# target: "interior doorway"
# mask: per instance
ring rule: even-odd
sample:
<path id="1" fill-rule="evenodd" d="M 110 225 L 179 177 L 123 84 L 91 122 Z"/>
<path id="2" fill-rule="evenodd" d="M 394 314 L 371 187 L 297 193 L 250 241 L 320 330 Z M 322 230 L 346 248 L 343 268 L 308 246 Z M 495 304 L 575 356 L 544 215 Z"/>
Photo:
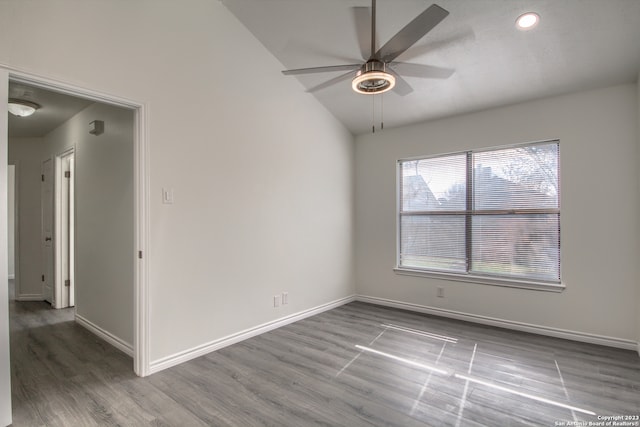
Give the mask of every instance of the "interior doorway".
<path id="1" fill-rule="evenodd" d="M 133 217 L 132 227 L 128 230 L 128 242 L 133 242 L 132 261 L 133 270 L 127 273 L 128 277 L 134 277 L 132 288 L 127 293 L 133 317 L 129 323 L 134 335 L 125 342 L 117 342 L 117 336 L 102 336 L 106 339 L 115 338 L 113 345 L 134 356 L 134 371 L 141 376 L 146 376 L 149 372 L 148 341 L 148 325 L 149 321 L 146 249 L 148 245 L 148 216 L 147 199 L 149 183 L 148 170 L 146 164 L 148 156 L 148 148 L 146 140 L 145 106 L 141 103 L 97 92 L 84 88 L 79 88 L 39 76 L 30 75 L 16 70 L 10 70 L 0 67 L 0 79 L 10 83 L 20 83 L 28 86 L 75 97 L 110 106 L 127 110 L 133 119 L 132 126 L 128 132 L 132 136 L 130 168 L 131 176 L 127 178 L 132 187 L 128 192 L 133 201 L 133 206 L 126 209 Z M 99 249 L 101 245 L 93 243 L 89 251 L 78 249 L 77 241 L 79 233 L 75 235 L 71 227 L 67 249 L 62 239 L 59 243 L 64 247 L 60 250 L 60 254 L 73 250 L 73 245 L 76 241 L 76 254 L 89 252 L 95 248 Z M 70 255 L 67 262 L 69 273 L 68 277 L 60 277 L 62 285 L 67 281 L 71 289 L 74 284 L 74 270 L 78 281 L 77 269 L 73 265 L 75 257 Z M 84 165 L 83 174 L 94 170 L 99 164 L 85 165 L 85 160 L 79 161 L 78 154 L 80 150 L 74 152 L 74 162 L 69 163 L 73 169 L 76 162 Z M 22 301 L 37 301 L 38 296 L 25 287 L 22 291 Z M 68 294 L 69 304 L 78 304 L 78 286 L 75 291 Z M 77 209 L 70 206 L 68 210 L 70 224 L 76 223 L 78 216 L 72 219 Z M 6 132 L 0 132 L 0 146 L 4 146 L 6 151 L 8 138 Z M 89 329 L 100 324 L 91 324 L 86 317 L 81 323 L 77 314 L 75 320 Z M 54 240 L 56 226 L 64 227 L 65 221 L 57 224 L 54 217 L 52 243 L 55 247 L 58 242 Z M 37 246 L 49 242 L 47 234 L 36 238 Z M 74 183 L 83 182 L 83 197 L 87 196 L 85 181 L 80 175 Z M 76 197 L 70 197 L 71 201 L 81 197 L 78 188 L 68 188 L 69 193 L 76 192 Z M 91 242 L 104 242 L 104 240 L 95 239 L 83 232 L 82 237 Z M 122 167 L 103 171 L 103 176 L 122 170 Z M 42 227 L 40 223 L 36 228 L 24 228 L 41 234 Z M 41 162 L 36 173 L 39 189 L 41 173 Z M 101 277 L 102 271 L 95 266 L 91 266 L 97 277 Z M 100 315 L 105 311 L 101 309 L 105 304 L 93 304 L 94 310 L 101 310 Z M 105 211 L 110 211 L 115 207 L 120 207 L 121 203 L 112 203 Z M 100 144 L 96 142 L 93 147 L 109 147 L 111 144 Z M 7 114 L 6 104 L 0 107 L 0 113 Z M 0 173 L 7 167 L 7 162 L 3 160 L 4 166 L 0 165 Z M 7 308 L 2 304 L 0 315 L 4 315 Z M 82 219 L 95 218 L 83 212 Z M 99 117 L 92 117 L 85 123 L 91 123 Z M 52 157 L 55 179 L 55 162 L 58 158 Z M 103 197 L 105 193 L 92 195 L 96 198 Z M 53 291 L 52 300 L 56 300 L 54 282 Z M 112 221 L 107 221 L 97 222 L 98 225 L 103 225 Z M 94 333 L 108 332 L 93 329 Z M 41 283 L 41 278 L 39 273 L 36 281 Z M 125 349 L 117 344 L 128 344 Z M 117 254 L 117 251 L 111 251 L 108 255 Z M 38 257 L 42 255 L 40 250 L 37 250 Z M 66 264 L 61 256 L 60 263 Z M 83 147 L 83 157 L 87 153 Z M 60 161 L 71 159 L 64 159 L 61 155 Z M 40 208 L 37 217 L 41 217 Z M 39 300 L 43 301 L 42 292 Z M 60 198 L 67 197 L 61 193 Z M 66 266 L 59 271 L 67 270 Z M 96 137 L 96 133 L 88 132 Z M 30 284 L 36 280 L 28 280 Z M 43 196 L 39 193 L 38 200 Z M 104 140 L 96 138 L 94 141 Z M 8 332 L 3 329 L 2 334 Z M 57 195 L 54 190 L 53 197 Z M 54 267 L 56 262 L 54 255 Z M 60 300 L 65 299 L 61 295 Z"/>
<path id="2" fill-rule="evenodd" d="M 31 179 L 35 185 L 24 187 L 21 213 L 23 226 L 39 230 L 39 234 L 22 235 L 24 264 L 22 270 L 31 274 L 31 280 L 24 282 L 17 299 L 19 303 L 30 301 L 46 301 L 55 310 L 77 305 L 74 315 L 75 321 L 127 353 L 132 355 L 134 322 L 133 317 L 134 271 L 136 262 L 134 244 L 131 238 L 134 227 L 134 182 L 133 177 L 134 113 L 132 109 L 57 92 L 51 89 L 10 81 L 9 87 L 10 99 L 30 102 L 41 106 L 29 116 L 8 114 L 8 150 L 10 158 L 32 168 L 39 167 L 41 172 L 30 178 L 30 170 L 23 169 L 21 178 L 25 184 Z M 56 120 L 46 123 L 47 119 L 61 110 L 67 111 Z M 104 312 L 104 306 L 118 307 L 113 311 Z M 28 246 L 37 246 L 40 252 L 30 252 Z M 82 166 L 76 178 L 76 161 Z M 98 128 L 93 126 L 94 121 L 103 124 Z M 81 293 L 76 293 L 76 285 L 80 285 Z"/>

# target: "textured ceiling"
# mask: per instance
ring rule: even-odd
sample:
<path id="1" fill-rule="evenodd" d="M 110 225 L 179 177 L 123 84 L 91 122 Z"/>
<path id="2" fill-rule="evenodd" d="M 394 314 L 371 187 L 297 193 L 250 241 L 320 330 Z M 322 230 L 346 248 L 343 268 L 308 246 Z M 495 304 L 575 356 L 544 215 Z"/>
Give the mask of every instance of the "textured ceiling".
<path id="1" fill-rule="evenodd" d="M 381 110 L 386 128 L 559 94 L 616 84 L 635 82 L 640 70 L 640 0 L 440 0 L 436 3 L 450 12 L 449 16 L 397 60 L 455 69 L 448 79 L 405 78 L 415 91 L 405 96 L 392 93 L 374 96 L 353 93 L 349 79 L 309 95 L 314 96 L 354 134 L 370 132 L 374 123 L 379 128 Z M 353 18 L 353 7 L 370 7 L 370 0 L 222 0 L 225 5 L 282 64 L 282 69 L 344 64 L 363 62 Z M 423 0 L 377 0 L 377 31 L 380 46 L 433 2 Z M 534 29 L 525 33 L 516 29 L 514 23 L 518 15 L 532 10 L 541 15 L 541 23 Z M 302 92 L 345 72 L 285 77 L 299 80 Z"/>

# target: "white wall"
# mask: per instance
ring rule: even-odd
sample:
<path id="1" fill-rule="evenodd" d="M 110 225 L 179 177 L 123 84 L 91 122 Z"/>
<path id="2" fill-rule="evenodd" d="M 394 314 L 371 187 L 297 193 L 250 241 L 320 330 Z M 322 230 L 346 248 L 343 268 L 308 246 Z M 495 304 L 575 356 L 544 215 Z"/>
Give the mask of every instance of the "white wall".
<path id="1" fill-rule="evenodd" d="M 637 285 L 639 281 L 637 265 L 640 255 L 638 243 L 640 211 L 637 127 L 638 121 L 636 84 L 614 87 L 535 101 L 361 136 L 356 139 L 356 266 L 357 290 L 359 294 L 494 318 L 615 338 L 627 343 L 636 341 Z M 396 246 L 396 182 L 395 167 L 396 159 L 555 138 L 560 138 L 561 162 L 561 232 L 562 280 L 567 288 L 562 294 L 396 275 L 393 271 Z M 445 298 L 436 298 L 437 286 L 445 287 Z"/>
<path id="2" fill-rule="evenodd" d="M 148 131 L 150 147 L 150 246 L 148 255 L 150 288 L 150 356 L 151 362 L 249 328 L 353 294 L 353 137 L 294 79 L 280 75 L 281 66 L 219 2 L 206 0 L 172 1 L 144 0 L 133 2 L 55 0 L 47 2 L 0 2 L 0 64 L 145 103 L 148 109 Z M 272 295 L 288 290 L 290 305 L 272 309 Z M 174 188 L 175 204 L 161 204 L 161 188 Z M 27 21 L 30 29 L 26 37 L 12 37 Z"/>
<path id="3" fill-rule="evenodd" d="M 18 194 L 18 220 L 20 244 L 18 246 L 18 257 L 16 291 L 16 300 L 43 300 L 43 287 L 41 277 L 42 271 L 41 234 L 41 164 L 44 157 L 44 142 L 42 138 L 13 138 L 9 140 L 8 154 L 10 163 L 19 164 L 17 170 Z"/>
<path id="4" fill-rule="evenodd" d="M 92 104 L 59 127 L 44 137 L 43 156 L 54 157 L 75 146 L 76 246 L 75 275 L 76 314 L 119 339 L 129 347 L 133 347 L 133 292 L 134 269 L 133 162 L 133 111 L 102 104 Z M 105 124 L 104 133 L 98 136 L 89 134 L 89 123 L 95 120 L 102 120 Z"/>

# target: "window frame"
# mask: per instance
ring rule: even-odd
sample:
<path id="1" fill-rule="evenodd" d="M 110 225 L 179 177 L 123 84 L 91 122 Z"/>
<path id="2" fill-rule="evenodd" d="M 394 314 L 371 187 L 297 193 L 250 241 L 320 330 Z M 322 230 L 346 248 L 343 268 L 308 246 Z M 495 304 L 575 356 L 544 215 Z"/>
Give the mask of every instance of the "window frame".
<path id="1" fill-rule="evenodd" d="M 401 220 L 403 216 L 402 205 L 403 200 L 402 195 L 402 164 L 406 162 L 466 154 L 467 158 L 467 181 L 469 177 L 469 168 L 473 169 L 473 165 L 470 160 L 474 154 L 501 150 L 522 148 L 524 147 L 556 143 L 558 147 L 557 159 L 558 163 L 558 209 L 519 209 L 521 211 L 543 211 L 548 214 L 552 210 L 561 218 L 561 189 L 560 162 L 561 156 L 560 139 L 552 139 L 467 150 L 423 156 L 417 156 L 402 158 L 396 161 L 396 256 L 395 266 L 393 269 L 396 274 L 409 276 L 433 278 L 445 280 L 490 285 L 543 291 L 562 292 L 566 287 L 562 279 L 562 261 L 561 230 L 558 236 L 559 242 L 559 282 L 530 279 L 513 278 L 498 276 L 471 274 L 467 266 L 467 272 L 450 272 L 401 266 Z M 468 257 L 471 250 L 471 232 L 468 219 L 474 214 L 467 201 L 465 217 L 467 224 L 465 228 L 465 250 Z M 471 189 L 475 183 L 472 179 L 471 183 L 466 182 L 467 189 Z M 467 200 L 471 198 L 472 194 L 467 194 Z M 559 222 L 559 230 L 562 226 Z"/>

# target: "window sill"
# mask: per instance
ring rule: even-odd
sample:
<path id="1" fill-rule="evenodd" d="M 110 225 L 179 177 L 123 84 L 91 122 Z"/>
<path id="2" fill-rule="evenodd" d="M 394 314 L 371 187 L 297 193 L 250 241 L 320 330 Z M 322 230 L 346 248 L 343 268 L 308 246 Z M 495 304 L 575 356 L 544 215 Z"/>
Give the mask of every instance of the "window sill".
<path id="1" fill-rule="evenodd" d="M 540 291 L 557 292 L 561 292 L 565 290 L 564 284 L 553 284 L 544 282 L 508 279 L 492 278 L 481 276 L 456 274 L 441 272 L 428 271 L 403 267 L 394 267 L 394 273 L 401 275 L 434 278 L 445 280 L 474 283 L 486 285 L 516 288 Z"/>

